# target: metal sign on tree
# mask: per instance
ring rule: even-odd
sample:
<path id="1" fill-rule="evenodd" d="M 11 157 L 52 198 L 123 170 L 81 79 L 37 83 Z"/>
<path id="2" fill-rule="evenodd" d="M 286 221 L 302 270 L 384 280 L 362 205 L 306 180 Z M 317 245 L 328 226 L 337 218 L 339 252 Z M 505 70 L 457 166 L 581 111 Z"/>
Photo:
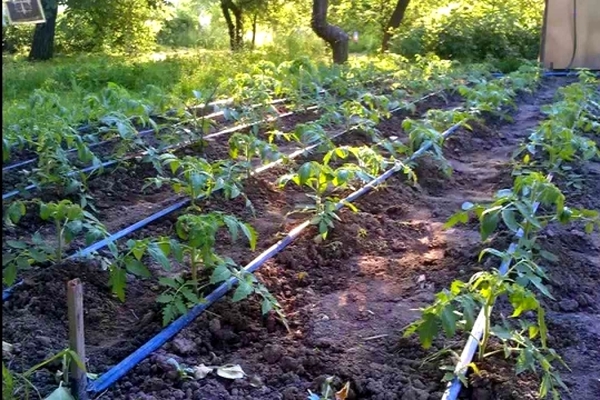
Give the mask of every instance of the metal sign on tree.
<path id="1" fill-rule="evenodd" d="M 9 24 L 30 24 L 45 23 L 46 21 L 43 8 L 40 0 L 8 0 L 4 1 L 6 9 Z"/>

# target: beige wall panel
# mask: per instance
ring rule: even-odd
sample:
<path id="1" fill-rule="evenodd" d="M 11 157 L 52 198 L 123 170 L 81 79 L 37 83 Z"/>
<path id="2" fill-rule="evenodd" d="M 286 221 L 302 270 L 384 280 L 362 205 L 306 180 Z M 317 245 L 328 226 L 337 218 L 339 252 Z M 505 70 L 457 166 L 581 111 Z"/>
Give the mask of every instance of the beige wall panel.
<path id="1" fill-rule="evenodd" d="M 573 17 L 574 4 L 573 0 L 547 0 L 547 8 L 545 18 L 545 25 L 542 54 L 542 62 L 546 68 L 562 69 L 567 68 L 572 57 L 574 40 Z M 600 0 L 577 0 L 577 49 L 572 68 L 581 68 L 600 69 Z"/>

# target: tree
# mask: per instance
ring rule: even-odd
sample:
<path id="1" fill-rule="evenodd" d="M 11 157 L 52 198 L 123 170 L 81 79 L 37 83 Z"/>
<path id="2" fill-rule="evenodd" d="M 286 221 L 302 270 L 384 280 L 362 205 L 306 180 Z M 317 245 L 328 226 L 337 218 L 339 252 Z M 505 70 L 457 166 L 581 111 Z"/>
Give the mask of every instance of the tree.
<path id="1" fill-rule="evenodd" d="M 54 42 L 56 27 L 56 22 L 58 10 L 58 0 L 42 0 L 42 6 L 46 19 L 46 23 L 36 24 L 32 41 L 31 49 L 29 55 L 29 60 L 48 60 L 53 57 L 54 49 Z"/>
<path id="2" fill-rule="evenodd" d="M 397 29 L 401 23 L 404 17 L 407 8 L 409 4 L 410 0 L 398 0 L 397 4 L 384 30 L 383 34 L 381 50 L 383 53 L 389 49 L 389 42 L 393 34 L 393 30 Z"/>
<path id="3" fill-rule="evenodd" d="M 337 26 L 328 24 L 327 20 L 328 0 L 313 0 L 312 23 L 311 23 L 313 31 L 322 39 L 328 43 L 332 49 L 333 55 L 333 62 L 337 64 L 342 64 L 346 62 L 348 58 L 349 47 L 349 37 L 347 33 Z"/>
<path id="4" fill-rule="evenodd" d="M 232 0 L 221 0 L 221 8 L 227 24 L 230 40 L 230 46 L 232 51 L 242 50 L 243 46 L 243 11 L 242 4 L 237 4 Z M 232 20 L 232 13 L 234 18 Z"/>

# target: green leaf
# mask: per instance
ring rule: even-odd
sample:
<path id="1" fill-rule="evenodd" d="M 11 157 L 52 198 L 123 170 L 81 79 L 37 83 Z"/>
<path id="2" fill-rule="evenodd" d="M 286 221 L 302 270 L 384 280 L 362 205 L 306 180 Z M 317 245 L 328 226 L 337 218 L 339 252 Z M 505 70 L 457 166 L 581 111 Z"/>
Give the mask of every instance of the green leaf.
<path id="1" fill-rule="evenodd" d="M 180 292 L 188 301 L 195 305 L 199 303 L 200 301 L 197 295 L 192 292 L 188 287 L 182 287 Z"/>
<path id="2" fill-rule="evenodd" d="M 461 297 L 460 300 L 463 310 L 463 316 L 466 325 L 466 329 L 470 329 L 473 325 L 475 320 L 475 304 L 473 298 L 466 296 L 468 297 Z"/>
<path id="3" fill-rule="evenodd" d="M 163 326 L 165 326 L 174 319 L 176 311 L 174 306 L 172 303 L 168 303 L 163 309 Z"/>
<path id="4" fill-rule="evenodd" d="M 44 399 L 46 400 L 75 400 L 68 389 L 66 387 L 60 386 L 54 390 L 49 396 Z"/>
<path id="5" fill-rule="evenodd" d="M 219 283 L 224 281 L 230 278 L 232 274 L 228 267 L 224 264 L 219 264 L 214 270 L 211 276 L 210 281 L 211 284 Z"/>
<path id="6" fill-rule="evenodd" d="M 233 241 L 236 241 L 238 236 L 238 225 L 242 225 L 239 222 L 235 217 L 227 215 L 223 219 L 226 225 L 231 236 Z"/>
<path id="7" fill-rule="evenodd" d="M 174 304 L 178 312 L 182 315 L 186 314 L 187 312 L 187 308 L 184 303 L 182 299 L 180 297 L 176 297 L 174 300 L 173 304 Z"/>
<path id="8" fill-rule="evenodd" d="M 547 346 L 547 344 L 548 330 L 545 321 L 545 311 L 542 307 L 538 307 L 537 314 L 538 318 L 538 322 L 540 337 L 540 339 L 544 348 L 548 347 Z"/>
<path id="9" fill-rule="evenodd" d="M 258 239 L 257 233 L 254 228 L 250 225 L 245 223 L 241 223 L 240 227 L 242 231 L 249 241 L 250 247 L 253 250 L 255 250 L 257 242 L 257 237 Z"/>
<path id="10" fill-rule="evenodd" d="M 40 216 L 43 220 L 47 220 L 49 219 L 52 212 L 52 211 L 48 204 L 44 203 L 41 203 L 40 206 Z"/>
<path id="11" fill-rule="evenodd" d="M 126 275 L 126 271 L 120 268 L 114 267 L 109 269 L 109 283 L 113 292 L 118 298 L 119 300 L 124 301 L 125 299 Z"/>
<path id="12" fill-rule="evenodd" d="M 443 228 L 446 229 L 452 228 L 455 225 L 459 223 L 467 223 L 469 219 L 469 217 L 468 213 L 463 211 L 459 211 L 451 216 L 445 224 L 444 224 Z"/>
<path id="13" fill-rule="evenodd" d="M 478 262 L 481 262 L 484 256 L 485 255 L 489 253 L 499 258 L 503 261 L 507 260 L 510 256 L 506 253 L 500 251 L 493 248 L 484 248 L 480 253 L 478 260 Z"/>
<path id="14" fill-rule="evenodd" d="M 11 203 L 7 210 L 7 214 L 11 222 L 15 224 L 18 223 L 22 216 L 26 215 L 26 208 L 23 202 L 17 201 L 12 203 Z"/>
<path id="15" fill-rule="evenodd" d="M 481 220 L 480 229 L 482 240 L 486 240 L 495 230 L 498 224 L 499 220 L 499 214 L 496 210 L 495 212 L 484 213 Z"/>
<path id="16" fill-rule="evenodd" d="M 3 268 L 2 274 L 3 280 L 3 282 L 8 286 L 10 286 L 14 284 L 16 280 L 17 276 L 17 264 L 15 263 L 10 263 L 7 267 Z"/>
<path id="17" fill-rule="evenodd" d="M 252 285 L 245 281 L 240 281 L 238 286 L 235 292 L 234 293 L 232 300 L 233 302 L 237 302 L 246 298 L 252 293 L 254 289 Z"/>
<path id="18" fill-rule="evenodd" d="M 427 349 L 431 347 L 434 338 L 437 333 L 438 328 L 436 319 L 435 315 L 425 313 L 422 320 L 417 329 L 418 330 L 419 338 L 423 347 L 423 348 Z"/>
<path id="19" fill-rule="evenodd" d="M 183 262 L 183 250 L 181 245 L 176 239 L 172 239 L 174 240 L 171 240 L 170 245 L 173 255 L 176 261 L 180 263 Z"/>
<path id="20" fill-rule="evenodd" d="M 83 222 L 80 220 L 74 220 L 72 221 L 71 221 L 67 224 L 67 228 L 71 233 L 74 236 L 79 234 L 83 229 Z"/>
<path id="21" fill-rule="evenodd" d="M 559 260 L 559 258 L 554 254 L 545 250 L 540 250 L 539 255 L 540 253 L 540 256 L 549 261 L 554 262 L 558 262 Z"/>
<path id="22" fill-rule="evenodd" d="M 49 260 L 49 256 L 46 254 L 40 251 L 35 249 L 30 249 L 29 254 L 34 261 L 40 263 L 45 262 Z"/>
<path id="23" fill-rule="evenodd" d="M 546 374 L 542 375 L 542 380 L 540 385 L 539 394 L 538 398 L 543 399 L 545 399 L 552 388 L 552 384 L 550 378 L 550 376 Z"/>
<path id="24" fill-rule="evenodd" d="M 175 279 L 167 277 L 160 277 L 159 280 L 159 284 L 164 285 L 162 286 L 167 286 L 176 290 L 179 288 L 179 285 Z"/>
<path id="25" fill-rule="evenodd" d="M 171 269 L 171 265 L 168 259 L 159 246 L 155 243 L 151 243 L 148 246 L 147 250 L 150 256 L 162 266 L 165 270 L 170 271 Z"/>
<path id="26" fill-rule="evenodd" d="M 171 247 L 169 242 L 163 241 L 158 241 L 160 242 L 156 242 L 156 243 L 158 247 L 166 257 L 168 257 L 171 251 Z"/>
<path id="27" fill-rule="evenodd" d="M 491 328 L 491 333 L 502 340 L 510 340 L 512 337 L 512 333 L 507 329 L 503 327 L 499 326 L 495 326 Z"/>
<path id="28" fill-rule="evenodd" d="M 156 299 L 156 302 L 165 304 L 173 301 L 174 297 L 172 294 L 165 293 L 161 293 Z"/>
<path id="29" fill-rule="evenodd" d="M 273 309 L 273 305 L 272 302 L 265 298 L 262 302 L 261 305 L 261 307 L 262 315 L 266 315 L 268 313 Z"/>
<path id="30" fill-rule="evenodd" d="M 27 245 L 25 242 L 13 240 L 7 240 L 6 243 L 9 246 L 16 249 L 23 249 L 21 250 L 27 249 L 28 246 Z"/>
<path id="31" fill-rule="evenodd" d="M 446 305 L 443 309 L 440 316 L 442 324 L 446 337 L 451 338 L 456 332 L 456 324 L 457 318 L 454 312 L 454 308 L 450 305 Z"/>
<path id="32" fill-rule="evenodd" d="M 502 217 L 503 221 L 508 228 L 513 232 L 517 232 L 520 228 L 520 226 L 516 220 L 514 211 L 510 209 L 507 208 L 502 211 Z"/>
<path id="33" fill-rule="evenodd" d="M 150 278 L 152 275 L 146 266 L 140 261 L 134 258 L 128 257 L 125 261 L 126 270 L 130 273 L 137 276 L 145 278 Z"/>

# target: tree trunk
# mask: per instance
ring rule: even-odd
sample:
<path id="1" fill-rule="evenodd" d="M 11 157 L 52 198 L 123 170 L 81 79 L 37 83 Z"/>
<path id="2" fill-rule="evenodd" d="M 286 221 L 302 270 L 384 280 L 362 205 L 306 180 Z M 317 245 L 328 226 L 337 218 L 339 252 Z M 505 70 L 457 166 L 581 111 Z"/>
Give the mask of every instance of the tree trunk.
<path id="1" fill-rule="evenodd" d="M 389 49 L 389 42 L 392 37 L 392 31 L 398 28 L 404 18 L 405 12 L 409 4 L 410 0 L 398 0 L 395 8 L 384 30 L 381 49 L 382 53 Z"/>
<path id="2" fill-rule="evenodd" d="M 237 7 L 232 2 L 233 8 L 232 8 L 235 19 L 235 49 L 240 51 L 243 47 L 243 35 L 244 34 L 243 27 L 243 18 L 242 11 L 241 7 Z"/>
<path id="3" fill-rule="evenodd" d="M 333 54 L 333 62 L 337 64 L 342 64 L 346 62 L 348 58 L 349 47 L 349 37 L 345 31 L 338 27 L 327 23 L 328 0 L 313 0 L 312 24 L 312 28 L 317 35 L 331 46 Z"/>
<path id="4" fill-rule="evenodd" d="M 29 60 L 48 60 L 53 57 L 56 22 L 58 6 L 58 1 L 54 0 L 42 0 L 42 5 L 46 19 L 46 23 L 36 24 L 29 56 Z"/>
<path id="5" fill-rule="evenodd" d="M 252 27 L 252 49 L 255 49 L 256 42 L 257 24 L 257 14 L 256 12 L 253 16 Z"/>
<path id="6" fill-rule="evenodd" d="M 221 8 L 228 28 L 228 32 L 230 40 L 230 46 L 232 51 L 235 51 L 235 28 L 229 11 L 228 2 L 225 0 L 221 0 Z"/>
<path id="7" fill-rule="evenodd" d="M 232 0 L 221 0 L 221 8 L 227 24 L 230 41 L 230 46 L 232 51 L 240 50 L 243 46 L 243 36 L 242 9 L 235 4 Z M 231 12 L 236 22 L 232 19 Z"/>

